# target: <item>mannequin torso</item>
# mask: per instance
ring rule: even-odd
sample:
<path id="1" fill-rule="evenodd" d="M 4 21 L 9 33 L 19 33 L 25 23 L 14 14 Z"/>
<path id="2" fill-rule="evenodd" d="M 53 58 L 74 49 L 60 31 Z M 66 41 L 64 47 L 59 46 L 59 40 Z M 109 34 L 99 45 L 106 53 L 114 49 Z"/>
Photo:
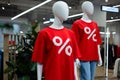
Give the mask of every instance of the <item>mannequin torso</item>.
<path id="1" fill-rule="evenodd" d="M 82 10 L 84 14 L 83 15 L 81 19 L 83 21 L 87 23 L 91 23 L 92 22 L 91 17 L 93 15 L 94 11 L 94 7 L 92 3 L 88 1 L 85 1 L 82 5 Z M 98 44 L 98 47 L 99 59 L 100 60 L 98 65 L 100 65 L 98 66 L 102 65 L 101 57 L 100 52 L 100 46 Z"/>

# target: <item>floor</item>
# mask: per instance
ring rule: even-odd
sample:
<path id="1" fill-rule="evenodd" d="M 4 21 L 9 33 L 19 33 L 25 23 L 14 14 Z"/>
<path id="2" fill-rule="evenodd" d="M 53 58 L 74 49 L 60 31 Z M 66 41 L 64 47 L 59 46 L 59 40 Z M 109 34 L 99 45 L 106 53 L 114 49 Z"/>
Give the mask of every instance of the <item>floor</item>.
<path id="1" fill-rule="evenodd" d="M 113 77 L 113 69 L 109 69 L 108 72 L 108 77 L 109 78 L 105 79 L 105 69 L 102 65 L 102 67 L 97 67 L 95 76 L 95 80 L 120 80 L 120 79 L 119 79 L 115 77 Z"/>
<path id="2" fill-rule="evenodd" d="M 95 76 L 95 80 L 120 80 L 120 79 L 119 79 L 115 77 L 113 77 L 113 69 L 109 69 L 108 72 L 108 78 L 105 78 L 105 69 L 102 65 L 101 67 L 97 67 L 96 70 Z M 79 72 L 78 70 L 78 74 L 79 76 Z"/>

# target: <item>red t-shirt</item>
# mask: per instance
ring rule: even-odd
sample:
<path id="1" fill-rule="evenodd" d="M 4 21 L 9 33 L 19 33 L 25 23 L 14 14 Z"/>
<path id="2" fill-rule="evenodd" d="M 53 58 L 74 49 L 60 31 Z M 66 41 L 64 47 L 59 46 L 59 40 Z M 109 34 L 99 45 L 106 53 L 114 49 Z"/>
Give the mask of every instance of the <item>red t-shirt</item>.
<path id="1" fill-rule="evenodd" d="M 83 61 L 88 61 L 99 60 L 98 51 L 98 44 L 101 44 L 102 43 L 99 31 L 97 24 L 93 21 L 89 23 L 85 22 L 82 20 L 78 20 L 74 22 L 72 26 L 72 30 L 73 30 L 76 36 L 79 47 L 82 57 L 79 59 Z"/>
<path id="2" fill-rule="evenodd" d="M 74 80 L 74 61 L 75 59 L 80 57 L 79 49 L 77 45 L 75 35 L 73 31 L 71 30 L 66 29 L 68 28 L 64 28 L 59 30 L 48 27 L 40 31 L 37 38 L 35 43 L 34 50 L 32 57 L 32 61 L 37 62 L 41 64 L 43 64 L 43 71 L 45 79 L 46 80 Z"/>

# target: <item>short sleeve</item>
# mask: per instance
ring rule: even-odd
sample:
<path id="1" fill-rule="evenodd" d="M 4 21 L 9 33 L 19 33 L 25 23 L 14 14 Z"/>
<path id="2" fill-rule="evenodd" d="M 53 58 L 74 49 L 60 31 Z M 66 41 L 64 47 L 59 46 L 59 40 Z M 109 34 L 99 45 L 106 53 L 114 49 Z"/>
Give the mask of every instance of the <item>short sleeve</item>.
<path id="1" fill-rule="evenodd" d="M 72 29 L 75 34 L 75 35 L 77 42 L 78 44 L 79 42 L 80 37 L 79 32 L 78 26 L 75 21 L 72 26 Z"/>
<path id="2" fill-rule="evenodd" d="M 96 23 L 97 31 L 97 43 L 98 45 L 102 44 L 102 41 L 99 29 Z"/>
<path id="3" fill-rule="evenodd" d="M 37 38 L 35 42 L 34 48 L 32 56 L 32 60 L 33 62 L 37 62 L 43 64 L 43 61 L 45 53 L 45 33 L 43 32 L 39 32 Z"/>
<path id="4" fill-rule="evenodd" d="M 73 50 L 74 55 L 74 59 L 79 58 L 80 60 L 81 56 L 80 49 L 79 49 L 77 41 L 75 37 L 75 33 L 73 36 L 73 41 L 74 45 Z"/>

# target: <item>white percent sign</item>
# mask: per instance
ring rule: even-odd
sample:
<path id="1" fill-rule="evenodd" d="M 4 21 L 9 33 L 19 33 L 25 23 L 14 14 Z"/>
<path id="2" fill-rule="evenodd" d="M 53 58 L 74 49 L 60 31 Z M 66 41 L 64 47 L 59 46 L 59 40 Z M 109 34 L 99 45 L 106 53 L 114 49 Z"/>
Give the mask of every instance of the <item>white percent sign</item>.
<path id="1" fill-rule="evenodd" d="M 63 43 L 62 39 L 59 36 L 56 36 L 53 38 L 53 42 L 55 46 L 61 46 L 58 52 L 59 55 L 63 49 L 65 48 L 65 53 L 66 53 L 66 55 L 70 56 L 72 52 L 72 49 L 70 45 L 67 45 L 69 43 L 70 39 L 68 37 L 67 40 Z M 57 42 L 57 40 L 60 40 Z M 64 44 L 62 45 L 62 43 Z M 67 46 L 66 45 L 67 45 Z M 66 46 L 66 47 L 65 47 Z"/>
<path id="2" fill-rule="evenodd" d="M 84 30 L 86 34 L 90 34 L 89 35 L 87 39 L 90 39 L 92 36 L 93 41 L 95 41 L 96 43 L 97 39 L 95 39 L 96 35 L 95 33 L 96 29 L 95 28 L 92 32 L 91 29 L 89 27 L 85 27 Z"/>

